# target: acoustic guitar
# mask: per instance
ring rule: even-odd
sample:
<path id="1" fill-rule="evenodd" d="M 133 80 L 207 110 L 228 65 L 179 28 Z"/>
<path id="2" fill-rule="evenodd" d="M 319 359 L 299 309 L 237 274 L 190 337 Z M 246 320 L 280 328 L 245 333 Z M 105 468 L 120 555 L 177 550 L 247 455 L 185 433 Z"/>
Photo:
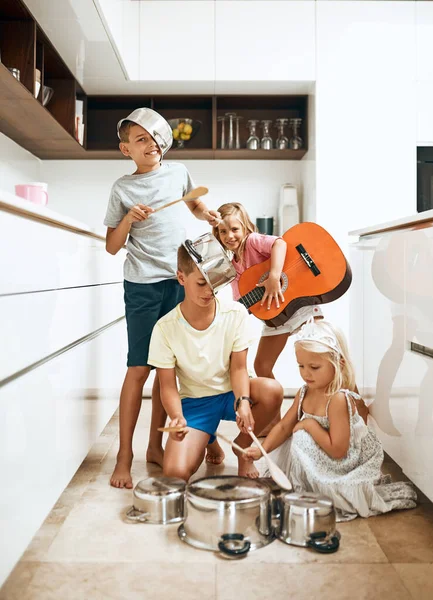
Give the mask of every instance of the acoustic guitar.
<path id="1" fill-rule="evenodd" d="M 246 269 L 239 279 L 240 302 L 253 314 L 271 327 L 277 327 L 283 324 L 300 308 L 305 306 L 329 303 L 342 296 L 350 286 L 352 279 L 351 269 L 343 253 L 337 243 L 325 229 L 315 223 L 307 222 L 292 226 L 282 237 L 287 245 L 286 255 L 281 276 L 281 286 L 285 301 L 280 301 L 280 308 L 275 307 L 275 299 L 267 310 L 267 301 L 262 307 L 260 303 L 263 297 L 265 288 L 255 286 L 267 279 L 270 267 L 270 259 Z"/>

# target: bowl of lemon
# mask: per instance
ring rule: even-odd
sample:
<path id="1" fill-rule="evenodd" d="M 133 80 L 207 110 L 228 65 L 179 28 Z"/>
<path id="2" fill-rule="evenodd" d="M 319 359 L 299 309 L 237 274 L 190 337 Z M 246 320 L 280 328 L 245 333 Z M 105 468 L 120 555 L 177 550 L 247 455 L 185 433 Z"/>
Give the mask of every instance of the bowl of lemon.
<path id="1" fill-rule="evenodd" d="M 198 120 L 186 118 L 177 118 L 175 119 L 169 119 L 168 122 L 172 130 L 173 136 L 175 143 L 175 148 L 181 149 L 185 147 L 199 130 L 202 123 Z"/>

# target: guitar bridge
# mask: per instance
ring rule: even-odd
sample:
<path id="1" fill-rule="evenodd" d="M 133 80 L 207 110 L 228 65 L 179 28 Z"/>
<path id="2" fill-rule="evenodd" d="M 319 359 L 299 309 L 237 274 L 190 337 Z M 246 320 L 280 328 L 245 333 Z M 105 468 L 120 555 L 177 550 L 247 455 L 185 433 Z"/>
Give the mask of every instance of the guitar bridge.
<path id="1" fill-rule="evenodd" d="M 318 275 L 321 273 L 317 266 L 309 254 L 305 249 L 302 244 L 296 245 L 296 249 L 308 267 L 316 277 Z"/>

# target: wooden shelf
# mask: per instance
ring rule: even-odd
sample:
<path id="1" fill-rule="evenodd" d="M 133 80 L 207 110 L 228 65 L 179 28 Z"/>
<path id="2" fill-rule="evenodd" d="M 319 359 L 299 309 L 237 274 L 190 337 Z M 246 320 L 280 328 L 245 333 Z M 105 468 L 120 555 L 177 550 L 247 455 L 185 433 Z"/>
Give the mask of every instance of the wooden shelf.
<path id="1" fill-rule="evenodd" d="M 116 123 L 138 107 L 152 107 L 168 120 L 172 118 L 191 118 L 200 121 L 201 127 L 183 149 L 172 148 L 166 156 L 170 160 L 301 160 L 308 150 L 308 95 L 231 95 L 97 96 L 87 96 L 31 14 L 21 0 L 2 0 L 0 7 L 0 43 L 1 57 L 4 64 L 0 63 L 0 131 L 41 159 L 119 159 L 123 157 L 118 148 Z M 248 119 L 272 120 L 273 126 L 278 118 L 302 118 L 299 134 L 306 145 L 302 150 L 246 150 L 246 144 L 249 134 Z M 235 113 L 241 118 L 239 132 L 241 150 L 221 150 L 221 117 L 228 113 Z M 84 100 L 84 147 L 75 140 L 76 99 Z M 51 87 L 55 92 L 46 107 L 42 106 L 43 86 Z M 35 85 L 36 69 L 41 72 L 41 91 L 35 99 Z M 6 67 L 20 69 L 21 81 L 15 79 Z M 278 134 L 274 125 L 270 133 L 274 142 Z M 286 127 L 285 135 L 290 139 L 291 131 Z M 226 142 L 229 134 L 227 122 L 225 133 Z M 260 138 L 262 131 L 259 126 L 257 134 Z"/>

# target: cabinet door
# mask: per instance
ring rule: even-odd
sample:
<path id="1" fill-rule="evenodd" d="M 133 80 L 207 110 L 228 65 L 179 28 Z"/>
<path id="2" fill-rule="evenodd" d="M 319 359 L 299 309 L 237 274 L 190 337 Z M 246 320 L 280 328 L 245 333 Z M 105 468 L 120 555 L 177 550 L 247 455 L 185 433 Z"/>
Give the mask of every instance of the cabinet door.
<path id="1" fill-rule="evenodd" d="M 433 53 L 433 3 L 429 1 L 419 1 L 415 3 L 416 5 L 416 79 L 420 81 L 428 81 L 433 83 L 433 63 L 432 59 Z"/>
<path id="2" fill-rule="evenodd" d="M 274 80 L 310 81 L 315 79 L 315 2 L 289 1 L 241 1 L 217 0 L 216 5 L 216 81 L 265 81 Z"/>
<path id="3" fill-rule="evenodd" d="M 214 2 L 209 0 L 198 1 L 171 1 L 157 2 L 149 1 L 140 1 L 140 79 L 148 81 L 199 81 L 214 80 L 215 76 L 214 61 Z"/>
<path id="4" fill-rule="evenodd" d="M 402 375 L 402 364 L 405 358 L 404 324 L 405 320 L 405 300 L 403 267 L 404 259 L 404 233 L 378 235 L 362 241 L 363 262 L 364 312 L 364 348 L 363 352 L 364 374 L 364 394 L 366 398 L 374 401 L 369 410 L 374 420 L 373 424 L 386 450 L 395 461 L 401 464 L 401 407 L 404 402 L 402 395 L 406 383 Z"/>
<path id="5" fill-rule="evenodd" d="M 433 469 L 431 459 L 433 452 L 433 404 L 432 400 L 433 378 L 433 356 L 424 353 L 433 351 L 433 279 L 431 273 L 433 261 L 433 226 L 412 231 L 406 234 L 405 259 L 404 265 L 406 298 L 405 317 L 405 338 L 407 353 L 403 366 L 405 378 L 410 384 L 405 390 L 403 411 L 401 420 L 403 455 L 402 468 L 407 475 L 429 498 L 433 498 Z"/>

